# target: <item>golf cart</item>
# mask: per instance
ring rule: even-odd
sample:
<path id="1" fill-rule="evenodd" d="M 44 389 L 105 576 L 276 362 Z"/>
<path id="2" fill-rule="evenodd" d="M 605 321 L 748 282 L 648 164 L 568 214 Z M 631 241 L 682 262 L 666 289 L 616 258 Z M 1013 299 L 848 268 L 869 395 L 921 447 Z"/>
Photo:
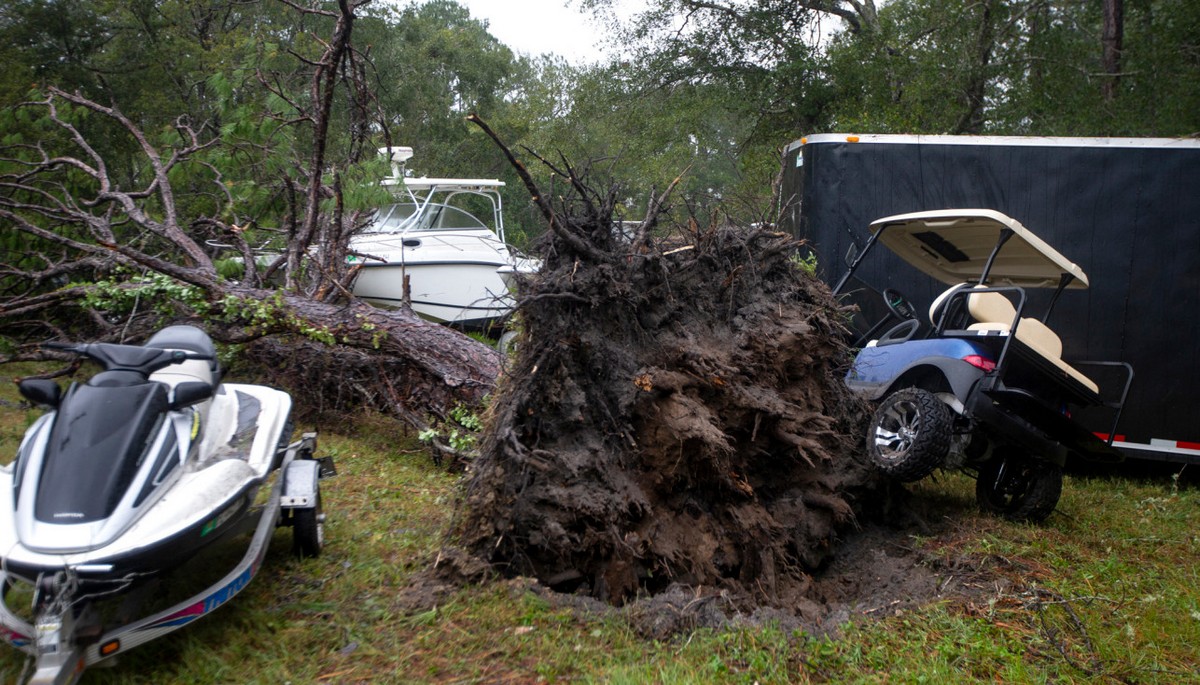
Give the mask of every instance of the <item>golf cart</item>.
<path id="1" fill-rule="evenodd" d="M 932 302 L 926 332 L 908 300 L 896 290 L 884 290 L 882 299 L 891 321 L 900 320 L 874 340 L 864 342 L 845 381 L 854 392 L 878 404 L 866 436 L 871 461 L 886 474 L 904 482 L 922 479 L 937 469 L 964 471 L 977 477 L 976 496 L 982 509 L 1016 520 L 1042 521 L 1053 511 L 1061 494 L 1062 469 L 1069 455 L 1090 461 L 1115 462 L 1124 459 L 1112 442 L 1133 374 L 1132 366 L 1119 362 L 1064 362 L 1060 338 L 1045 323 L 1062 291 L 1089 287 L 1085 273 L 1011 217 L 987 209 L 922 211 L 873 221 L 865 248 L 851 251 L 848 270 L 833 290 L 840 294 L 871 249 L 879 243 L 919 270 L 950 287 Z M 1106 440 L 1071 419 L 1072 408 L 1106 407 L 1115 414 Z M 1028 288 L 1049 288 L 1055 290 L 1040 318 L 1026 317 Z M 1105 368 L 1105 391 L 1080 369 Z"/>

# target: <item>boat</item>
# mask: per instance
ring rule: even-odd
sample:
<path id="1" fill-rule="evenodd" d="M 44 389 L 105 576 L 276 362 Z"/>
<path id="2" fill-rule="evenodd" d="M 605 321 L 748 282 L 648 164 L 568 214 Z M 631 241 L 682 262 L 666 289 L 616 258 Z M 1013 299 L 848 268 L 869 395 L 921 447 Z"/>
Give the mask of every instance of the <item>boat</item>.
<path id="1" fill-rule="evenodd" d="M 397 201 L 378 210 L 372 222 L 350 240 L 350 263 L 362 267 L 353 285 L 354 295 L 373 304 L 388 307 L 410 306 L 419 316 L 466 330 L 497 332 L 516 305 L 511 291 L 516 275 L 537 269 L 537 262 L 523 257 L 505 243 L 501 191 L 506 183 L 495 179 L 407 177 L 404 164 L 413 156 L 411 147 L 380 149 L 391 161 L 393 175 L 382 182 L 396 197 Z"/>

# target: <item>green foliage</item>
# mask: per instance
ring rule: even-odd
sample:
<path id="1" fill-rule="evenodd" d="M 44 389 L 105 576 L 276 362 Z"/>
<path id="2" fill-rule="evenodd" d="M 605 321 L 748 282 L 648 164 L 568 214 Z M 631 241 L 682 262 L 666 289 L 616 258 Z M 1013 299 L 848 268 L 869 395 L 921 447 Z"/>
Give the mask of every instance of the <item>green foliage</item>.
<path id="1" fill-rule="evenodd" d="M 84 297 L 84 307 L 116 317 L 129 315 L 137 311 L 153 311 L 166 316 L 178 314 L 181 307 L 196 313 L 208 312 L 209 306 L 202 290 L 193 286 L 181 283 L 167 276 L 154 272 L 132 275 L 124 270 L 118 270 L 113 277 L 96 281 L 86 291 Z"/>
<path id="2" fill-rule="evenodd" d="M 224 280 L 233 281 L 241 279 L 245 273 L 245 264 L 241 258 L 234 258 L 229 258 L 214 260 L 214 266 L 219 276 Z"/>
<path id="3" fill-rule="evenodd" d="M 896 0 L 885 3 L 801 3 L 761 0 L 717 4 L 654 0 L 621 30 L 635 57 L 627 73 L 645 90 L 672 90 L 687 85 L 720 86 L 734 95 L 731 101 L 713 103 L 755 124 L 741 132 L 741 143 L 773 144 L 822 130 L 907 133 L 988 133 L 992 134 L 1178 136 L 1200 131 L 1200 59 L 1200 5 L 1182 0 L 1126 1 L 1119 77 L 1107 76 L 1101 63 L 1103 23 L 1100 3 L 1047 3 L 1039 0 L 963 3 L 952 0 Z M 611 0 L 586 0 L 584 6 L 602 9 L 615 3 Z M 1106 100 L 1103 85 L 1116 82 L 1115 96 Z M 828 36 L 818 45 L 816 27 Z M 841 31 L 829 31 L 830 24 L 841 21 Z"/>
<path id="4" fill-rule="evenodd" d="M 460 453 L 469 453 L 475 449 L 479 433 L 483 427 L 482 419 L 476 411 L 462 405 L 456 405 L 449 413 L 449 420 L 439 427 L 422 430 L 418 435 L 418 439 L 424 443 L 431 443 L 436 440 L 440 440 L 444 442 L 454 450 Z"/>
<path id="5" fill-rule="evenodd" d="M 790 257 L 790 261 L 796 269 L 813 277 L 817 276 L 818 260 L 815 252 L 810 252 L 803 256 L 798 253 L 794 254 Z"/>
<path id="6" fill-rule="evenodd" d="M 1200 12 L 1194 3 L 1171 0 L 1125 4 L 1123 62 L 1115 97 L 1106 101 L 1102 88 L 1106 80 L 1101 63 L 1102 17 L 1100 3 L 1064 4 L 1038 1 L 962 3 L 945 0 L 897 0 L 879 9 L 880 31 L 863 35 L 839 34 L 829 49 L 829 72 L 837 93 L 831 109 L 832 126 L 845 130 L 905 133 L 974 133 L 1085 136 L 1187 136 L 1200 128 L 1197 105 L 1200 64 L 1193 50 L 1177 47 L 1200 45 Z"/>
<path id="7" fill-rule="evenodd" d="M 317 326 L 297 316 L 294 310 L 285 304 L 282 292 L 276 291 L 272 296 L 266 299 L 229 294 L 213 305 L 214 315 L 220 320 L 245 326 L 252 332 L 268 333 L 277 332 L 296 334 L 327 345 L 335 345 L 337 341 L 334 332 L 324 326 Z"/>
<path id="8" fill-rule="evenodd" d="M 620 62 L 575 67 L 551 56 L 520 57 L 490 34 L 486 25 L 453 0 L 374 4 L 363 6 L 353 30 L 380 119 L 339 90 L 320 172 L 328 185 L 337 177 L 348 221 L 359 221 L 389 196 L 376 182 L 389 171 L 374 149 L 388 143 L 416 148 L 411 168 L 417 175 L 502 178 L 508 238 L 520 246 L 542 231 L 542 219 L 508 162 L 464 115 L 477 112 L 522 156 L 543 190 L 556 194 L 562 182 L 521 150 L 527 146 L 557 163 L 590 164 L 595 188 L 618 187 L 620 220 L 641 219 L 650 199 L 681 173 L 674 209 L 702 217 L 723 213 L 741 224 L 769 220 L 780 145 L 805 133 L 837 129 L 877 132 L 1063 135 L 1187 135 L 1200 130 L 1200 4 L 1183 0 L 1126 2 L 1120 77 L 1104 75 L 1100 59 L 1101 10 L 1098 3 L 896 0 L 885 3 L 797 3 L 784 0 L 740 0 L 727 4 L 649 0 L 627 25 L 610 25 L 609 39 L 624 46 Z M 307 61 L 320 57 L 330 18 L 298 13 L 285 3 L 117 2 L 113 0 L 16 0 L 0 9 L 1 105 L 42 98 L 39 89 L 51 84 L 115 104 L 161 148 L 180 143 L 179 121 L 221 141 L 169 173 L 183 229 L 199 243 L 229 244 L 234 238 L 207 218 L 229 225 L 254 248 L 278 254 L 304 212 L 301 198 L 316 142 L 297 116 L 312 104 Z M 0 173 L 41 154 L 28 143 L 80 155 L 84 152 L 37 108 L 0 109 Z M 110 121 L 64 105 L 60 112 L 104 155 L 114 182 L 122 188 L 144 187 L 148 170 L 137 144 Z M 0 262 L 32 272 L 60 254 L 38 241 L 10 232 L 0 236 Z M 65 170 L 46 191 L 58 198 L 95 196 L 95 183 L 83 173 Z M 117 240 L 152 254 L 170 254 L 171 245 L 147 232 L 117 225 Z M 132 303 L 112 286 L 95 296 L 99 307 L 128 308 Z M 226 280 L 242 278 L 242 265 L 223 254 L 217 269 Z M 142 209 L 157 219 L 166 210 L 150 197 Z M 131 296 L 166 299 L 141 282 Z M 319 203 L 324 218 L 333 214 L 335 200 L 328 194 Z M 55 230 L 87 239 L 82 226 L 55 226 Z M 610 7 L 614 0 L 584 0 L 582 9 Z M 1116 84 L 1113 98 L 1104 98 L 1105 83 Z M 18 278 L 2 287 L 27 288 Z"/>
<path id="9" fill-rule="evenodd" d="M 381 76 L 377 93 L 386 114 L 391 143 L 415 147 L 415 161 L 422 170 L 437 170 L 430 175 L 459 175 L 478 176 L 481 167 L 499 168 L 498 158 L 485 140 L 471 136 L 474 127 L 464 119 L 472 111 L 488 119 L 501 104 L 515 65 L 513 53 L 487 32 L 484 23 L 471 17 L 465 8 L 450 0 L 435 0 L 426 3 L 384 8 L 360 22 L 359 29 L 364 41 L 374 44 L 373 60 Z"/>
<path id="10" fill-rule="evenodd" d="M 215 302 L 209 302 L 203 290 L 154 272 L 131 276 L 120 270 L 113 278 L 96 281 L 86 290 L 83 303 L 85 307 L 112 317 L 130 316 L 136 313 L 152 311 L 166 318 L 189 316 L 211 317 L 220 322 L 245 326 L 249 332 L 296 334 L 327 345 L 337 344 L 335 335 L 328 327 L 314 325 L 299 317 L 284 301 L 282 292 L 276 291 L 271 297 L 264 299 L 231 294 Z M 369 322 L 362 325 L 373 328 Z"/>

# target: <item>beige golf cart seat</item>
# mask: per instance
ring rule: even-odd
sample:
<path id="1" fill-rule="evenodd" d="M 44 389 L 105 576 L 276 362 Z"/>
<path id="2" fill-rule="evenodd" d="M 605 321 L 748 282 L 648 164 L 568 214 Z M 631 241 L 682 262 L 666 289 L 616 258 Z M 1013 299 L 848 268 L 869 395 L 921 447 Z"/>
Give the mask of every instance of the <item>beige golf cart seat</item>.
<path id="1" fill-rule="evenodd" d="M 1017 327 L 1016 339 L 1095 393 L 1099 391 L 1097 384 L 1062 359 L 1062 342 L 1058 335 L 1041 321 L 1030 317 L 1022 317 Z M 1009 331 L 1016 316 L 1016 309 L 1008 298 L 997 291 L 968 295 L 968 311 L 974 322 L 966 328 L 975 331 Z M 934 323 L 939 308 L 952 293 L 962 288 L 964 283 L 952 287 L 940 295 L 930 307 L 930 316 Z"/>

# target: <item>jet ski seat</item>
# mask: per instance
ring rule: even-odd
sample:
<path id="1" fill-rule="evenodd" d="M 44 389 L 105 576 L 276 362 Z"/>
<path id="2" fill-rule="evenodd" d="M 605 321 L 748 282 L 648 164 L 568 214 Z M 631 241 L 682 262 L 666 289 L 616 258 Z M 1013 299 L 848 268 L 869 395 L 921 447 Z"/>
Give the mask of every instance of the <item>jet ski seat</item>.
<path id="1" fill-rule="evenodd" d="M 203 331 L 198 328 L 187 325 L 174 325 L 165 328 L 154 334 L 143 346 L 161 349 L 176 349 L 216 357 L 216 349 L 210 337 Z"/>
<path id="2" fill-rule="evenodd" d="M 201 329 L 188 325 L 174 325 L 162 329 L 153 335 L 143 346 L 160 349 L 182 350 L 211 357 L 211 361 L 190 360 L 167 367 L 153 374 L 152 379 L 173 385 L 187 381 L 199 381 L 209 383 L 215 387 L 221 375 L 216 355 L 216 348 L 210 337 Z"/>

